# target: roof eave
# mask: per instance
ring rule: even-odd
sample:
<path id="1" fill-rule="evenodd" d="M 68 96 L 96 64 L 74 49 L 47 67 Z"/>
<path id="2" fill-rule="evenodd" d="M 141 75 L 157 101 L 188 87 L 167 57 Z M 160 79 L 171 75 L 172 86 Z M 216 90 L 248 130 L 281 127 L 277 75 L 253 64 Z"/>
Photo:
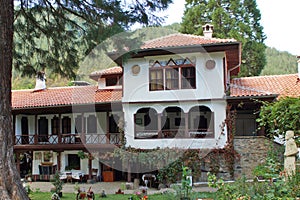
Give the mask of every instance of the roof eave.
<path id="1" fill-rule="evenodd" d="M 262 99 L 273 98 L 275 99 L 280 95 L 276 94 L 272 94 L 268 95 L 257 95 L 253 96 L 255 95 L 249 96 L 226 96 L 226 100 L 236 100 L 251 99 Z"/>
<path id="2" fill-rule="evenodd" d="M 207 52 L 206 47 L 215 47 L 224 46 L 237 45 L 241 46 L 241 42 L 233 41 L 232 42 L 212 43 L 199 45 L 195 45 L 175 46 L 160 47 L 154 48 L 150 48 L 131 51 L 125 52 L 110 52 L 106 54 L 115 62 L 120 66 L 122 66 L 122 62 L 123 60 L 122 58 L 124 54 L 129 54 L 131 58 L 136 57 L 144 56 L 148 54 L 153 55 L 162 55 L 162 51 L 166 53 L 163 55 L 171 54 L 184 53 L 188 53 L 195 52 L 195 50 L 197 50 L 196 52 Z M 188 50 L 188 51 L 185 50 L 189 49 Z"/>

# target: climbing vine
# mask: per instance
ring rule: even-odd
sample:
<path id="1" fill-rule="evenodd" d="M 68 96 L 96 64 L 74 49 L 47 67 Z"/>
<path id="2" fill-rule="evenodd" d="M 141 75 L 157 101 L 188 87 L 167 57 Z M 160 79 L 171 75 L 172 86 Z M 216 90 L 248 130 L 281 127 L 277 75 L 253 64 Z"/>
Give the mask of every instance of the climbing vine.
<path id="1" fill-rule="evenodd" d="M 223 158 L 226 166 L 232 179 L 234 178 L 234 169 L 235 161 L 239 159 L 240 155 L 235 151 L 233 141 L 235 132 L 236 112 L 235 110 L 231 110 L 231 106 L 227 106 L 227 115 L 225 121 L 222 123 L 221 128 L 222 132 L 221 132 L 220 136 L 225 135 L 224 130 L 225 132 L 225 124 L 227 127 L 227 142 L 224 148 L 216 148 L 211 151 L 205 158 L 205 162 L 211 163 L 210 164 L 210 171 L 215 174 L 217 174 L 220 172 L 220 168 L 222 164 L 220 162 Z"/>

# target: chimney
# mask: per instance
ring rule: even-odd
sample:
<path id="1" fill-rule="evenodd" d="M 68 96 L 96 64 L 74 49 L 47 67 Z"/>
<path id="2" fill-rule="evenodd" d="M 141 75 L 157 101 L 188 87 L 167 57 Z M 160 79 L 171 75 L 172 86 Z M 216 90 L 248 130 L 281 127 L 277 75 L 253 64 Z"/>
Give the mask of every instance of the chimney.
<path id="1" fill-rule="evenodd" d="M 40 70 L 37 74 L 36 79 L 36 84 L 34 90 L 34 91 L 38 91 L 46 89 L 46 80 L 45 73 L 41 71 Z"/>
<path id="2" fill-rule="evenodd" d="M 206 23 L 208 24 L 206 24 L 202 26 L 203 32 L 205 38 L 210 39 L 212 38 L 213 30 L 213 25 Z"/>

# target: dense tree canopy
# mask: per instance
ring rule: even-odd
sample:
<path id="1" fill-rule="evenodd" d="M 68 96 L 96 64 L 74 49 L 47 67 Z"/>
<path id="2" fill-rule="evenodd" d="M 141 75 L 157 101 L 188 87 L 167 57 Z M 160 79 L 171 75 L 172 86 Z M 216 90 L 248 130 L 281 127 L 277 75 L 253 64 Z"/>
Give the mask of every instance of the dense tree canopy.
<path id="1" fill-rule="evenodd" d="M 202 35 L 202 30 L 201 26 L 207 23 L 212 23 L 214 26 L 214 32 L 213 36 L 219 38 L 234 38 L 237 40 L 242 42 L 242 62 L 240 76 L 250 76 L 259 75 L 265 64 L 265 46 L 264 44 L 265 36 L 263 32 L 263 28 L 260 24 L 261 15 L 255 0 L 186 0 L 186 6 L 180 32 L 193 34 Z"/>
<path id="2" fill-rule="evenodd" d="M 291 130 L 296 131 L 295 135 L 299 135 L 300 125 L 300 98 L 286 97 L 278 100 L 279 101 L 269 103 L 267 102 L 263 102 L 263 105 L 260 110 L 259 117 L 257 121 L 261 127 L 265 127 L 268 135 L 273 136 L 285 135 L 286 131 Z"/>
<path id="3" fill-rule="evenodd" d="M 173 0 L 162 0 L 158 1 L 150 0 L 128 0 L 124 1 L 116 0 L 85 0 L 79 1 L 73 0 L 67 1 L 53 0 L 55 1 L 44 0 L 40 1 L 30 0 L 19 0 L 15 6 L 15 14 L 14 25 L 15 29 L 14 36 L 14 67 L 25 75 L 34 75 L 38 70 L 51 69 L 51 72 L 74 78 L 79 61 L 98 44 L 110 36 L 128 29 L 132 25 L 136 23 L 147 25 L 157 25 L 161 23 L 163 19 L 156 16 L 156 12 L 167 8 L 169 3 Z"/>
<path id="4" fill-rule="evenodd" d="M 285 51 L 279 51 L 274 48 L 267 47 L 265 52 L 266 56 L 266 60 L 267 62 L 263 70 L 262 70 L 260 75 L 271 75 L 290 74 L 297 73 L 297 57 Z"/>

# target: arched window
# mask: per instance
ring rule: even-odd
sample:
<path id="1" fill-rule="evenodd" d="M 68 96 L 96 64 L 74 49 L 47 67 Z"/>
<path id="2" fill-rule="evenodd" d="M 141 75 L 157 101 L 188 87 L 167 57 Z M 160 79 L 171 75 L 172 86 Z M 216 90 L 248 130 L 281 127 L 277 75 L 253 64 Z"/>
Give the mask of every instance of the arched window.
<path id="1" fill-rule="evenodd" d="M 191 137 L 202 138 L 213 137 L 214 135 L 214 115 L 208 107 L 204 106 L 196 106 L 192 108 L 191 108 L 189 112 L 189 132 Z"/>
<path id="2" fill-rule="evenodd" d="M 178 107 L 168 107 L 163 111 L 162 116 L 161 122 L 162 124 L 162 137 L 166 138 L 183 137 L 185 136 L 185 117 L 184 113 L 182 109 Z"/>
<path id="3" fill-rule="evenodd" d="M 146 107 L 148 108 L 142 108 L 138 110 L 134 116 L 135 128 L 136 138 L 157 138 L 158 134 L 158 119 L 156 110 L 152 108 Z"/>

